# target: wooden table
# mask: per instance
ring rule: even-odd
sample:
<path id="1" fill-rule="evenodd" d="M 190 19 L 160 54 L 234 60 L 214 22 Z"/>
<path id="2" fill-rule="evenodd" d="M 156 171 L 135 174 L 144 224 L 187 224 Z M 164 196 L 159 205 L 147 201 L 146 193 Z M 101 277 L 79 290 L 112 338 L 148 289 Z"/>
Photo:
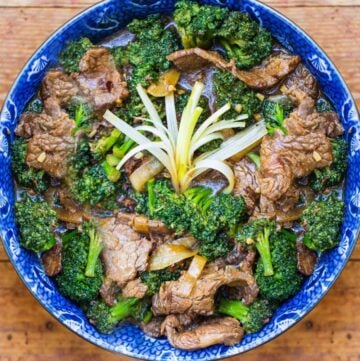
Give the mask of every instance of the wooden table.
<path id="1" fill-rule="evenodd" d="M 360 274 L 360 246 L 358 246 L 346 268 L 334 287 L 316 309 L 291 330 L 274 341 L 256 350 L 232 359 L 246 361 L 336 361 L 360 361 L 360 291 L 358 278 Z M 51 317 L 33 298 L 17 276 L 0 245 L 0 361 L 119 361 L 125 358 L 102 350 L 86 342 L 66 329 Z M 307 31 L 326 51 L 339 68 L 349 86 L 360 107 L 360 0 L 315 0 L 311 1 L 291 0 L 265 0 Z M 2 103 L 19 70 L 35 49 L 46 39 L 48 35 L 81 10 L 95 2 L 91 0 L 0 0 L 0 32 L 2 39 L 0 46 L 1 69 L 0 74 L 0 102 Z"/>

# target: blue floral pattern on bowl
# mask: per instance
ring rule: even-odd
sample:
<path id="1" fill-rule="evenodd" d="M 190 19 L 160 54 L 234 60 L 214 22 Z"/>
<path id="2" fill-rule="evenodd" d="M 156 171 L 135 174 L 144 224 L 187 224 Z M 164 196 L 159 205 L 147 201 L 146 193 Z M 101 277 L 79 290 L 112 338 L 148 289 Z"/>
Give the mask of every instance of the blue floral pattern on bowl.
<path id="1" fill-rule="evenodd" d="M 301 292 L 280 307 L 270 322 L 258 333 L 245 336 L 241 342 L 233 347 L 217 346 L 194 352 L 175 350 L 166 339 L 153 339 L 131 324 L 125 324 L 111 335 L 100 334 L 90 325 L 82 311 L 59 293 L 54 283 L 44 272 L 37 256 L 21 248 L 18 241 L 18 235 L 14 220 L 14 191 L 10 168 L 10 147 L 15 126 L 26 104 L 35 93 L 46 71 L 56 63 L 57 57 L 61 49 L 67 41 L 85 36 L 96 42 L 120 29 L 135 17 L 143 17 L 152 13 L 159 12 L 171 14 L 175 0 L 108 0 L 94 6 L 72 19 L 51 36 L 36 52 L 25 66 L 16 80 L 6 100 L 1 115 L 0 128 L 0 235 L 10 259 L 19 275 L 34 296 L 53 316 L 70 329 L 87 340 L 108 350 L 147 360 L 212 360 L 231 356 L 247 351 L 268 341 L 282 333 L 301 319 L 323 298 L 343 269 L 355 245 L 359 233 L 360 209 L 360 183 L 358 172 L 360 157 L 360 130 L 359 115 L 350 93 L 339 73 L 327 56 L 310 37 L 285 17 L 265 5 L 252 0 L 237 1 L 233 0 L 208 0 L 203 2 L 247 12 L 272 32 L 273 36 L 286 47 L 300 56 L 319 81 L 324 92 L 333 102 L 346 130 L 346 137 L 349 143 L 349 169 L 347 177 L 345 193 L 346 211 L 341 233 L 341 241 L 339 246 L 321 257 L 313 275 L 306 280 Z"/>

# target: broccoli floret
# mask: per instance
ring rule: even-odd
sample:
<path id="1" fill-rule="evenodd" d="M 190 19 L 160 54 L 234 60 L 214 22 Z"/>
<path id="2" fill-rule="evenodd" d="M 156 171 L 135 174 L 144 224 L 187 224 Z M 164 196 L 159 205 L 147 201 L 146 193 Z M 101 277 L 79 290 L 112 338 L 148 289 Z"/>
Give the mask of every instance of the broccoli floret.
<path id="1" fill-rule="evenodd" d="M 228 9 L 215 6 L 205 5 L 199 5 L 197 2 L 193 1 L 182 0 L 177 2 L 175 6 L 174 17 L 184 48 L 192 48 L 194 47 L 209 48 L 216 34 L 227 17 L 229 13 Z"/>
<path id="2" fill-rule="evenodd" d="M 31 101 L 30 101 L 26 107 L 26 110 L 27 112 L 40 113 L 43 111 L 44 107 L 41 99 L 40 98 L 36 98 Z"/>
<path id="3" fill-rule="evenodd" d="M 148 216 L 149 216 L 149 210 L 148 206 L 149 206 L 148 194 L 145 192 L 135 192 L 137 193 L 133 193 L 131 198 L 136 201 L 135 212 L 138 214 L 142 214 Z"/>
<path id="4" fill-rule="evenodd" d="M 117 47 L 111 48 L 111 52 L 115 63 L 118 68 L 122 68 L 123 66 L 128 64 L 128 58 L 126 50 L 126 47 L 118 46 L 120 47 Z"/>
<path id="5" fill-rule="evenodd" d="M 234 59 L 238 68 L 249 68 L 261 62 L 266 57 L 270 55 L 272 50 L 272 38 L 270 32 L 260 26 L 260 25 L 250 18 L 248 14 L 236 11 L 231 11 L 226 18 L 217 34 L 221 43 L 225 49 L 226 53 L 228 59 Z"/>
<path id="6" fill-rule="evenodd" d="M 247 114 L 250 120 L 254 114 L 260 112 L 261 106 L 261 101 L 256 96 L 255 92 L 248 88 L 245 83 L 234 77 L 231 73 L 218 70 L 214 73 L 213 84 L 218 107 L 220 107 L 230 102 L 232 108 L 224 115 L 228 118 L 237 118 L 241 114 Z"/>
<path id="7" fill-rule="evenodd" d="M 132 90 L 129 97 L 127 98 L 123 104 L 123 106 L 115 111 L 116 116 L 117 116 L 121 119 L 130 124 L 133 124 L 135 118 L 144 118 L 148 116 L 147 113 L 146 109 L 140 98 L 137 93 L 136 90 Z"/>
<path id="8" fill-rule="evenodd" d="M 43 170 L 36 169 L 27 165 L 26 160 L 27 146 L 27 142 L 22 138 L 16 138 L 13 143 L 11 147 L 11 155 L 12 153 L 11 162 L 12 172 L 18 184 L 24 187 L 31 188 L 39 192 L 44 192 L 48 188 L 49 184 L 48 178 Z"/>
<path id="9" fill-rule="evenodd" d="M 71 185 L 71 191 L 75 199 L 82 204 L 88 203 L 93 206 L 98 205 L 106 208 L 115 206 L 116 193 L 118 189 L 116 185 L 109 180 L 102 164 L 95 164 L 85 169 L 82 175 L 75 179 L 73 181 Z"/>
<path id="10" fill-rule="evenodd" d="M 230 231 L 239 222 L 244 220 L 246 213 L 246 204 L 241 196 L 237 197 L 227 194 L 214 195 L 211 189 L 201 186 L 188 189 L 183 195 L 187 198 L 186 213 L 191 220 L 190 230 L 194 237 L 200 240 L 204 243 L 203 250 L 203 255 L 207 254 L 212 259 L 211 252 L 214 252 L 214 256 L 218 254 L 223 254 L 228 246 L 227 240 L 219 237 L 219 233 L 223 231 Z"/>
<path id="11" fill-rule="evenodd" d="M 81 176 L 81 172 L 86 168 L 90 166 L 92 161 L 92 156 L 90 146 L 87 140 L 85 139 L 81 139 L 77 145 L 75 153 L 70 156 L 68 160 L 69 167 L 70 169 L 69 173 L 73 175 L 73 177 L 76 177 Z"/>
<path id="12" fill-rule="evenodd" d="M 220 220 L 216 219 L 209 210 L 213 198 L 212 189 L 205 187 L 199 186 L 188 189 L 183 193 L 187 201 L 186 204 L 185 212 L 190 221 L 190 231 L 195 238 L 203 242 L 214 242 L 217 235 L 221 228 L 221 224 Z"/>
<path id="13" fill-rule="evenodd" d="M 169 229 L 173 229 L 178 234 L 189 232 L 196 238 L 202 242 L 200 253 L 211 259 L 222 256 L 227 252 L 229 245 L 228 239 L 222 233 L 230 231 L 238 222 L 243 221 L 246 215 L 246 207 L 243 198 L 225 194 L 213 195 L 211 189 L 201 186 L 188 189 L 184 194 L 177 194 L 171 188 L 168 181 L 162 180 L 156 181 L 152 180 L 147 183 L 148 196 L 140 196 L 139 205 L 140 213 L 149 214 L 150 218 L 160 219 Z"/>
<path id="14" fill-rule="evenodd" d="M 151 296 L 159 292 L 161 284 L 167 281 L 174 281 L 180 278 L 181 273 L 179 268 L 173 270 L 167 269 L 156 271 L 143 272 L 140 276 L 141 280 L 147 287 L 147 295 Z"/>
<path id="15" fill-rule="evenodd" d="M 151 218 L 160 219 L 168 228 L 173 230 L 177 233 L 182 233 L 190 228 L 189 224 L 190 220 L 185 212 L 185 206 L 186 202 L 184 197 L 175 193 L 167 180 L 160 180 L 158 181 L 149 181 L 147 185 L 148 195 L 148 213 Z"/>
<path id="16" fill-rule="evenodd" d="M 26 193 L 22 199 L 15 204 L 15 211 L 16 223 L 19 229 L 20 243 L 23 247 L 37 253 L 48 250 L 53 247 L 56 242 L 53 231 L 57 225 L 57 221 L 56 212 L 44 201 L 39 198 L 31 198 Z"/>
<path id="17" fill-rule="evenodd" d="M 56 281 L 60 291 L 63 295 L 78 303 L 87 302 L 94 300 L 98 296 L 99 290 L 103 282 L 103 268 L 100 260 L 98 257 L 98 251 L 97 240 L 94 241 L 93 226 L 87 223 L 83 225 L 83 232 L 73 231 L 63 236 L 62 270 L 56 278 Z M 88 269 L 90 277 L 85 275 Z"/>
<path id="18" fill-rule="evenodd" d="M 340 184 L 344 178 L 346 173 L 347 167 L 347 145 L 346 141 L 342 138 L 337 138 L 332 140 L 331 141 L 332 147 L 333 161 L 330 166 L 323 168 L 319 169 L 315 169 L 311 177 L 310 183 L 311 187 L 314 191 L 319 192 L 324 191 L 328 187 L 334 186 Z"/>
<path id="19" fill-rule="evenodd" d="M 284 120 L 288 117 L 291 112 L 293 108 L 291 103 L 285 101 L 281 103 L 279 102 L 273 102 L 269 100 L 263 101 L 262 109 L 262 113 L 265 120 L 266 127 L 269 135 L 273 135 L 276 129 L 280 129 L 283 133 L 283 134 L 287 134 L 287 130 L 284 126 Z"/>
<path id="20" fill-rule="evenodd" d="M 129 86 L 132 93 L 138 84 L 140 84 L 145 87 L 149 85 L 152 81 L 157 80 L 161 73 L 169 69 L 171 64 L 167 57 L 168 54 L 179 49 L 179 42 L 176 33 L 170 28 L 165 29 L 166 21 L 164 17 L 159 14 L 151 15 L 144 19 L 135 19 L 127 26 L 129 31 L 135 34 L 135 39 L 127 45 L 126 53 L 129 63 L 134 66 L 132 75 Z"/>
<path id="21" fill-rule="evenodd" d="M 210 262 L 218 258 L 226 256 L 226 255 L 230 250 L 230 246 L 231 244 L 229 238 L 225 233 L 220 233 L 222 234 L 217 235 L 215 239 L 216 240 L 206 240 L 202 241 L 200 246 L 199 253 L 202 256 L 206 257 L 208 260 Z"/>
<path id="22" fill-rule="evenodd" d="M 196 2 L 183 0 L 176 3 L 174 14 L 174 19 L 184 47 L 189 48 L 195 47 L 208 48 L 212 45 L 214 40 L 219 40 L 225 49 L 227 58 L 234 59 L 238 67 L 243 68 L 249 68 L 259 63 L 267 56 L 271 54 L 272 48 L 272 38 L 270 33 L 250 18 L 247 14 L 236 11 L 230 11 L 226 8 L 221 8 L 216 6 L 204 5 L 200 5 Z"/>
<path id="23" fill-rule="evenodd" d="M 245 220 L 246 214 L 246 204 L 242 196 L 235 196 L 228 194 L 222 193 L 218 195 L 213 197 L 209 209 L 212 218 L 216 219 L 222 226 L 222 228 L 230 229 L 237 225 L 240 222 Z"/>
<path id="24" fill-rule="evenodd" d="M 267 219 L 258 219 L 248 223 L 238 228 L 236 236 L 236 240 L 240 243 L 246 247 L 255 247 L 260 254 L 261 262 L 259 262 L 263 264 L 264 274 L 266 276 L 270 276 L 274 274 L 271 256 L 270 247 L 270 238 L 275 234 L 276 223 Z"/>
<path id="25" fill-rule="evenodd" d="M 322 112 L 332 111 L 334 110 L 330 102 L 326 99 L 321 97 L 322 98 L 318 98 L 316 102 L 316 108 L 317 112 L 321 113 Z"/>
<path id="26" fill-rule="evenodd" d="M 74 119 L 75 123 L 75 127 L 72 131 L 72 135 L 75 135 L 78 131 L 82 130 L 84 132 L 90 132 L 91 128 L 91 124 L 93 121 L 95 116 L 92 107 L 88 104 L 80 103 L 73 101 L 68 104 L 67 109 L 70 118 Z"/>
<path id="27" fill-rule="evenodd" d="M 88 49 L 94 47 L 93 43 L 89 39 L 84 37 L 76 41 L 72 41 L 67 44 L 64 50 L 60 53 L 59 60 L 60 64 L 66 72 L 70 73 L 79 71 L 79 64 L 81 59 Z"/>
<path id="28" fill-rule="evenodd" d="M 265 268 L 263 262 L 258 261 L 256 266 L 255 277 L 260 290 L 260 295 L 264 298 L 273 301 L 283 301 L 295 294 L 300 290 L 303 278 L 297 269 L 296 240 L 296 235 L 288 231 L 282 230 L 274 235 L 271 239 L 270 244 L 271 258 L 273 269 L 273 275 L 269 276 L 265 275 Z"/>
<path id="29" fill-rule="evenodd" d="M 306 232 L 304 236 L 304 244 L 308 247 L 317 251 L 321 251 L 322 252 L 330 249 L 336 246 L 340 241 L 339 236 L 340 228 L 343 218 L 344 206 L 344 202 L 335 198 L 336 197 L 332 195 L 324 200 L 315 200 L 309 204 L 302 214 L 301 220 Z"/>
<path id="30" fill-rule="evenodd" d="M 114 331 L 119 322 L 129 317 L 132 317 L 139 321 L 147 323 L 151 320 L 152 314 L 150 310 L 149 303 L 147 300 L 141 300 L 137 298 L 122 298 L 120 297 L 115 305 L 110 307 L 102 300 L 92 301 L 87 310 L 87 316 L 92 324 L 96 327 L 99 332 L 108 334 Z"/>
<path id="31" fill-rule="evenodd" d="M 258 299 L 254 301 L 254 303 L 247 307 L 243 302 L 237 300 L 221 299 L 218 308 L 218 312 L 224 314 L 228 315 L 237 319 L 240 321 L 246 333 L 255 333 L 261 330 L 264 325 L 269 321 L 273 313 L 273 308 L 271 304 L 266 300 Z"/>

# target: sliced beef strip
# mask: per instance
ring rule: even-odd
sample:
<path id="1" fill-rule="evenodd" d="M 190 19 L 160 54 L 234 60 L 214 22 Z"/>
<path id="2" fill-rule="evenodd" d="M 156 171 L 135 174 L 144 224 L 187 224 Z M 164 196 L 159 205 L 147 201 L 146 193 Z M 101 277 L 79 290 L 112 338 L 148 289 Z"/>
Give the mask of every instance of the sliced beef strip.
<path id="1" fill-rule="evenodd" d="M 292 99 L 296 103 L 300 103 L 304 98 L 309 97 L 313 99 L 317 98 L 319 91 L 317 80 L 315 78 L 305 66 L 301 62 L 297 67 L 294 72 L 290 74 L 283 84 L 282 91 Z"/>
<path id="2" fill-rule="evenodd" d="M 332 150 L 330 141 L 325 135 L 314 133 L 302 136 L 290 135 L 286 136 L 277 131 L 273 137 L 265 136 L 262 141 L 260 153 L 261 160 L 260 179 L 259 179 L 261 194 L 271 200 L 276 201 L 280 199 L 291 187 L 295 178 L 299 178 L 309 175 L 314 169 L 328 166 L 332 161 Z"/>
<path id="3" fill-rule="evenodd" d="M 233 266 L 227 266 L 222 269 L 213 264 L 209 264 L 204 270 L 201 276 L 197 281 L 191 293 L 188 297 L 184 297 L 181 291 L 183 279 L 181 276 L 179 280 L 164 283 L 160 288 L 159 293 L 153 296 L 152 303 L 152 310 L 155 315 L 166 315 L 176 313 L 186 313 L 190 315 L 204 315 L 206 316 L 214 314 L 214 297 L 218 289 L 224 285 L 238 286 L 243 285 L 252 285 L 256 282 L 252 275 L 241 271 Z"/>
<path id="4" fill-rule="evenodd" d="M 300 103 L 297 109 L 291 113 L 284 123 L 289 135 L 306 135 L 312 133 L 320 133 L 332 138 L 343 134 L 343 128 L 337 114 L 334 112 L 327 112 L 319 113 L 315 111 L 314 100 L 309 97 L 305 97 Z"/>
<path id="5" fill-rule="evenodd" d="M 314 271 L 317 261 L 318 257 L 316 252 L 310 249 L 303 244 L 303 242 L 298 241 L 297 244 L 297 267 L 300 273 L 301 273 L 306 276 L 310 276 Z"/>
<path id="6" fill-rule="evenodd" d="M 41 90 L 41 94 L 42 98 L 45 103 L 45 109 L 49 111 L 51 115 L 53 112 L 52 107 L 55 105 L 51 102 L 45 102 L 50 98 L 55 101 L 58 105 L 63 106 L 67 104 L 71 99 L 79 93 L 79 89 L 76 83 L 71 76 L 59 70 L 50 70 L 46 75 L 42 82 Z"/>
<path id="7" fill-rule="evenodd" d="M 100 236 L 104 243 L 104 248 L 102 254 L 103 261 L 105 266 L 106 277 L 117 283 L 120 287 L 124 287 L 126 283 L 136 278 L 137 274 L 147 269 L 149 254 L 153 247 L 153 243 L 136 232 L 128 225 L 120 222 L 118 218 L 112 217 L 97 220 Z"/>
<path id="8" fill-rule="evenodd" d="M 251 215 L 252 214 L 259 199 L 260 195 L 260 187 L 257 179 L 256 172 L 256 167 L 254 163 L 246 157 L 245 157 L 235 164 L 233 168 L 235 179 L 234 195 L 241 195 L 244 199 L 246 203 L 247 207 L 248 214 Z"/>
<path id="9" fill-rule="evenodd" d="M 234 248 L 229 252 L 227 256 L 222 259 L 221 258 L 223 267 L 226 265 L 233 265 L 237 267 L 242 271 L 252 276 L 253 274 L 253 266 L 256 259 L 257 255 L 256 251 L 247 249 L 238 244 L 235 244 Z M 247 305 L 252 304 L 258 295 L 259 289 L 256 282 L 251 282 L 235 286 L 224 286 L 223 289 L 229 298 L 234 299 L 240 300 Z M 215 264 L 221 265 L 217 259 Z"/>
<path id="10" fill-rule="evenodd" d="M 122 289 L 122 296 L 126 298 L 136 297 L 137 298 L 141 298 L 145 297 L 148 288 L 147 287 L 141 280 L 140 278 L 136 278 L 136 279 L 129 281 Z"/>
<path id="11" fill-rule="evenodd" d="M 82 93 L 93 103 L 95 110 L 99 110 L 117 105 L 121 105 L 122 102 L 129 94 L 126 81 L 116 67 L 114 60 L 109 50 L 105 48 L 98 47 L 89 49 L 82 58 L 79 65 L 80 73 L 74 76 Z"/>
<path id="12" fill-rule="evenodd" d="M 257 89 L 263 89 L 272 87 L 287 75 L 293 71 L 300 62 L 300 58 L 297 56 L 290 55 L 283 53 L 273 55 L 263 61 L 261 65 L 255 67 L 247 71 L 239 70 L 232 59 L 229 63 L 218 52 L 205 50 L 198 48 L 190 48 L 177 51 L 169 55 L 168 59 L 174 63 L 176 67 L 183 71 L 194 71 L 210 64 L 222 70 L 231 72 L 236 77 L 244 82 L 250 87 Z"/>
<path id="13" fill-rule="evenodd" d="M 62 260 L 62 250 L 63 246 L 61 241 L 57 240 L 56 244 L 49 250 L 43 253 L 41 257 L 42 264 L 44 268 L 45 272 L 48 276 L 53 277 L 60 273 L 60 272 L 62 268 L 61 264 Z"/>
<path id="14" fill-rule="evenodd" d="M 115 305 L 117 301 L 117 297 L 120 293 L 120 289 L 116 283 L 111 280 L 107 278 L 106 277 L 100 289 L 100 295 L 101 297 L 107 305 L 111 306 Z"/>
<path id="15" fill-rule="evenodd" d="M 162 336 L 161 330 L 161 326 L 164 320 L 164 317 L 153 317 L 150 322 L 146 323 L 146 324 L 142 322 L 139 324 L 139 326 L 143 332 L 147 335 L 151 337 L 158 338 Z"/>
<path id="16" fill-rule="evenodd" d="M 211 346 L 211 345 L 222 344 L 229 346 L 233 346 L 241 340 L 244 334 L 244 332 L 240 324 L 236 319 L 229 317 L 220 317 L 205 321 L 198 326 L 190 330 L 183 330 L 178 317 L 174 315 L 171 315 L 166 317 L 162 325 L 162 332 L 166 334 L 171 345 L 176 348 L 184 350 L 196 350 Z"/>
<path id="17" fill-rule="evenodd" d="M 24 113 L 21 118 L 19 123 L 15 131 L 16 135 L 22 137 L 29 139 L 26 158 L 28 165 L 38 169 L 43 169 L 50 175 L 57 178 L 63 178 L 67 172 L 67 160 L 69 156 L 75 149 L 75 139 L 72 137 L 71 132 L 75 125 L 74 121 L 68 117 L 66 113 L 61 112 L 59 116 L 51 116 L 44 113 L 39 114 L 31 113 Z"/>

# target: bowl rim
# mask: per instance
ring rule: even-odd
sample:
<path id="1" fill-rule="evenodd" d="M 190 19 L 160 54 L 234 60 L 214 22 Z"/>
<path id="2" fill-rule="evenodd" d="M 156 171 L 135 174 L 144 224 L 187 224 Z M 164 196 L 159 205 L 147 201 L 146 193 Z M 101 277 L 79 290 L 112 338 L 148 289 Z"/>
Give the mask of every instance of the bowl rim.
<path id="1" fill-rule="evenodd" d="M 0 239 L 11 264 L 17 274 L 29 292 L 49 315 L 67 329 L 84 340 L 104 350 L 112 353 L 129 357 L 139 360 L 153 360 L 146 356 L 140 355 L 139 353 L 129 352 L 125 349 L 124 351 L 117 351 L 109 349 L 103 344 L 88 338 L 79 330 L 74 329 L 59 318 L 55 316 L 49 308 L 41 299 L 36 292 L 32 290 L 21 273 L 11 255 L 11 251 L 0 235 Z M 262 342 L 250 348 L 235 353 L 231 353 L 225 356 L 217 355 L 211 358 L 206 358 L 206 360 L 221 360 L 243 354 L 256 349 L 281 336 L 296 325 L 311 313 L 318 304 L 325 298 L 336 282 L 342 273 L 355 249 L 360 237 L 360 228 L 356 230 L 356 240 L 353 244 L 347 256 L 343 261 L 337 273 L 319 299 L 310 306 L 305 313 L 301 316 L 291 325 L 273 335 Z M 62 31 L 64 27 L 68 27 L 89 12 L 94 11 L 94 9 L 107 3 L 113 2 L 115 0 L 101 0 L 89 6 L 88 6 L 70 18 L 52 32 L 46 38 L 32 53 L 26 62 L 22 65 L 15 78 L 3 102 L 0 112 L 0 120 L 2 116 L 6 105 L 11 95 L 18 85 L 18 83 L 24 71 L 27 67 L 35 58 L 38 52 Z M 300 26 L 288 17 L 272 6 L 265 3 L 261 0 L 246 0 L 250 3 L 259 4 L 271 14 L 274 13 L 281 18 L 282 21 L 287 23 L 297 30 L 310 42 L 312 46 L 319 49 L 326 59 L 333 67 L 349 98 L 354 105 L 357 117 L 360 118 L 360 113 L 359 108 L 346 82 L 337 66 L 331 59 L 325 50 Z M 0 132 L 3 126 L 0 121 Z"/>

